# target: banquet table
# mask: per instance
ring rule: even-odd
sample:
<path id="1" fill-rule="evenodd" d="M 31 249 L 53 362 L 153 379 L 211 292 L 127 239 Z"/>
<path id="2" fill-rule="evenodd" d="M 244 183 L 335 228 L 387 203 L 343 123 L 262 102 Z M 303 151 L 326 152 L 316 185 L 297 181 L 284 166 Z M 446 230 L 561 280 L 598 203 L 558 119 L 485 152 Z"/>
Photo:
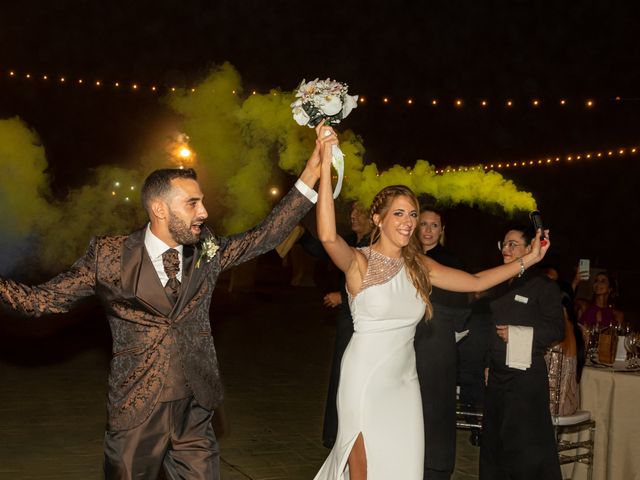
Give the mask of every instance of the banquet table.
<path id="1" fill-rule="evenodd" d="M 600 366 L 585 366 L 580 384 L 580 410 L 589 410 L 596 423 L 593 473 L 593 480 L 640 480 L 640 371 L 629 372 L 619 368 Z M 572 479 L 577 480 L 587 479 L 586 466 L 578 464 L 574 469 Z"/>

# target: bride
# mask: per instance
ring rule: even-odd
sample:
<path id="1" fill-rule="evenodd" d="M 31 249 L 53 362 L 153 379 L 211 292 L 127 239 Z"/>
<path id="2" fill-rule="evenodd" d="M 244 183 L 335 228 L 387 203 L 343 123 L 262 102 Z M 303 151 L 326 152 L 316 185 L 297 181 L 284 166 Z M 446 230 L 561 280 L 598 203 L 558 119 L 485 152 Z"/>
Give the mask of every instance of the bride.
<path id="1" fill-rule="evenodd" d="M 338 414 L 338 434 L 334 447 L 315 478 L 319 480 L 419 480 L 423 479 L 424 443 L 421 399 L 416 371 L 413 339 L 417 323 L 432 315 L 429 293 L 432 285 L 447 290 L 462 292 L 482 291 L 515 276 L 543 258 L 550 245 L 541 245 L 538 232 L 531 251 L 516 261 L 474 274 L 446 267 L 421 254 L 414 232 L 419 214 L 417 198 L 408 187 L 400 185 L 386 187 L 375 196 L 369 213 L 375 228 L 370 246 L 358 249 L 350 247 L 337 233 L 331 181 L 331 147 L 338 144 L 337 136 L 331 127 L 321 125 L 317 141 L 322 161 L 317 210 L 317 231 L 323 246 L 337 267 L 344 272 L 354 324 L 354 334 L 343 356 L 337 402 Z"/>

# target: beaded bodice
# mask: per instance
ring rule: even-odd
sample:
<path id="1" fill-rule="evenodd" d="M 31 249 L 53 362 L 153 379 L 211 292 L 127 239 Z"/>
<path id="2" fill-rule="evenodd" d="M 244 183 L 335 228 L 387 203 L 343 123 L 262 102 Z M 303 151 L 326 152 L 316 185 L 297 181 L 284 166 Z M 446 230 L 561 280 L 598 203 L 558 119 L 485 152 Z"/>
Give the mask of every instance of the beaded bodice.
<path id="1" fill-rule="evenodd" d="M 374 285 L 380 285 L 386 283 L 400 271 L 404 265 L 404 261 L 403 257 L 395 258 L 385 256 L 369 247 L 364 247 L 359 250 L 368 258 L 368 266 L 366 274 L 362 284 L 361 290 Z"/>

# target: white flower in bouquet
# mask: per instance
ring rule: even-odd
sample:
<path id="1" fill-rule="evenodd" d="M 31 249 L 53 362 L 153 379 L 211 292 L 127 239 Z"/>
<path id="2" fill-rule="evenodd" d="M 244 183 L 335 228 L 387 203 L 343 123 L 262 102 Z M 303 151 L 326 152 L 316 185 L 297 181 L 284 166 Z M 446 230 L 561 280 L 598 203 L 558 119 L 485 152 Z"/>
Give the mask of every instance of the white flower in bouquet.
<path id="1" fill-rule="evenodd" d="M 313 101 L 314 104 L 319 106 L 319 108 L 323 114 L 329 117 L 333 116 L 341 112 L 343 104 L 342 99 L 338 95 L 328 94 L 318 94 L 314 96 Z"/>
<path id="2" fill-rule="evenodd" d="M 302 100 L 298 99 L 293 103 L 291 105 L 293 113 L 294 120 L 300 125 L 307 125 L 310 119 L 310 118 L 302 107 Z"/>
<path id="3" fill-rule="evenodd" d="M 346 95 L 345 97 L 344 104 L 342 108 L 342 118 L 344 118 L 349 115 L 349 114 L 353 109 L 357 107 L 357 96 Z"/>

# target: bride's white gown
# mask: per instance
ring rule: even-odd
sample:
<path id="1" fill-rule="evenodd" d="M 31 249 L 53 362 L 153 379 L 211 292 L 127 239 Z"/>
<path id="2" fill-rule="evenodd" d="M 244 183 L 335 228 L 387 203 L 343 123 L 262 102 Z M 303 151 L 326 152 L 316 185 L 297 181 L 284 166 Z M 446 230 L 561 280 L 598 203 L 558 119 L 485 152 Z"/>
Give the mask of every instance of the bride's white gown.
<path id="1" fill-rule="evenodd" d="M 335 445 L 315 479 L 320 480 L 349 480 L 347 460 L 358 434 L 362 433 L 366 451 L 368 480 L 419 480 L 423 479 L 424 441 L 421 399 L 416 369 L 413 342 L 416 326 L 424 317 L 425 305 L 411 281 L 401 259 L 388 258 L 368 248 L 361 250 L 369 259 L 368 270 L 361 290 L 350 302 L 355 332 L 343 356 L 337 402 L 338 414 L 338 432 Z"/>

